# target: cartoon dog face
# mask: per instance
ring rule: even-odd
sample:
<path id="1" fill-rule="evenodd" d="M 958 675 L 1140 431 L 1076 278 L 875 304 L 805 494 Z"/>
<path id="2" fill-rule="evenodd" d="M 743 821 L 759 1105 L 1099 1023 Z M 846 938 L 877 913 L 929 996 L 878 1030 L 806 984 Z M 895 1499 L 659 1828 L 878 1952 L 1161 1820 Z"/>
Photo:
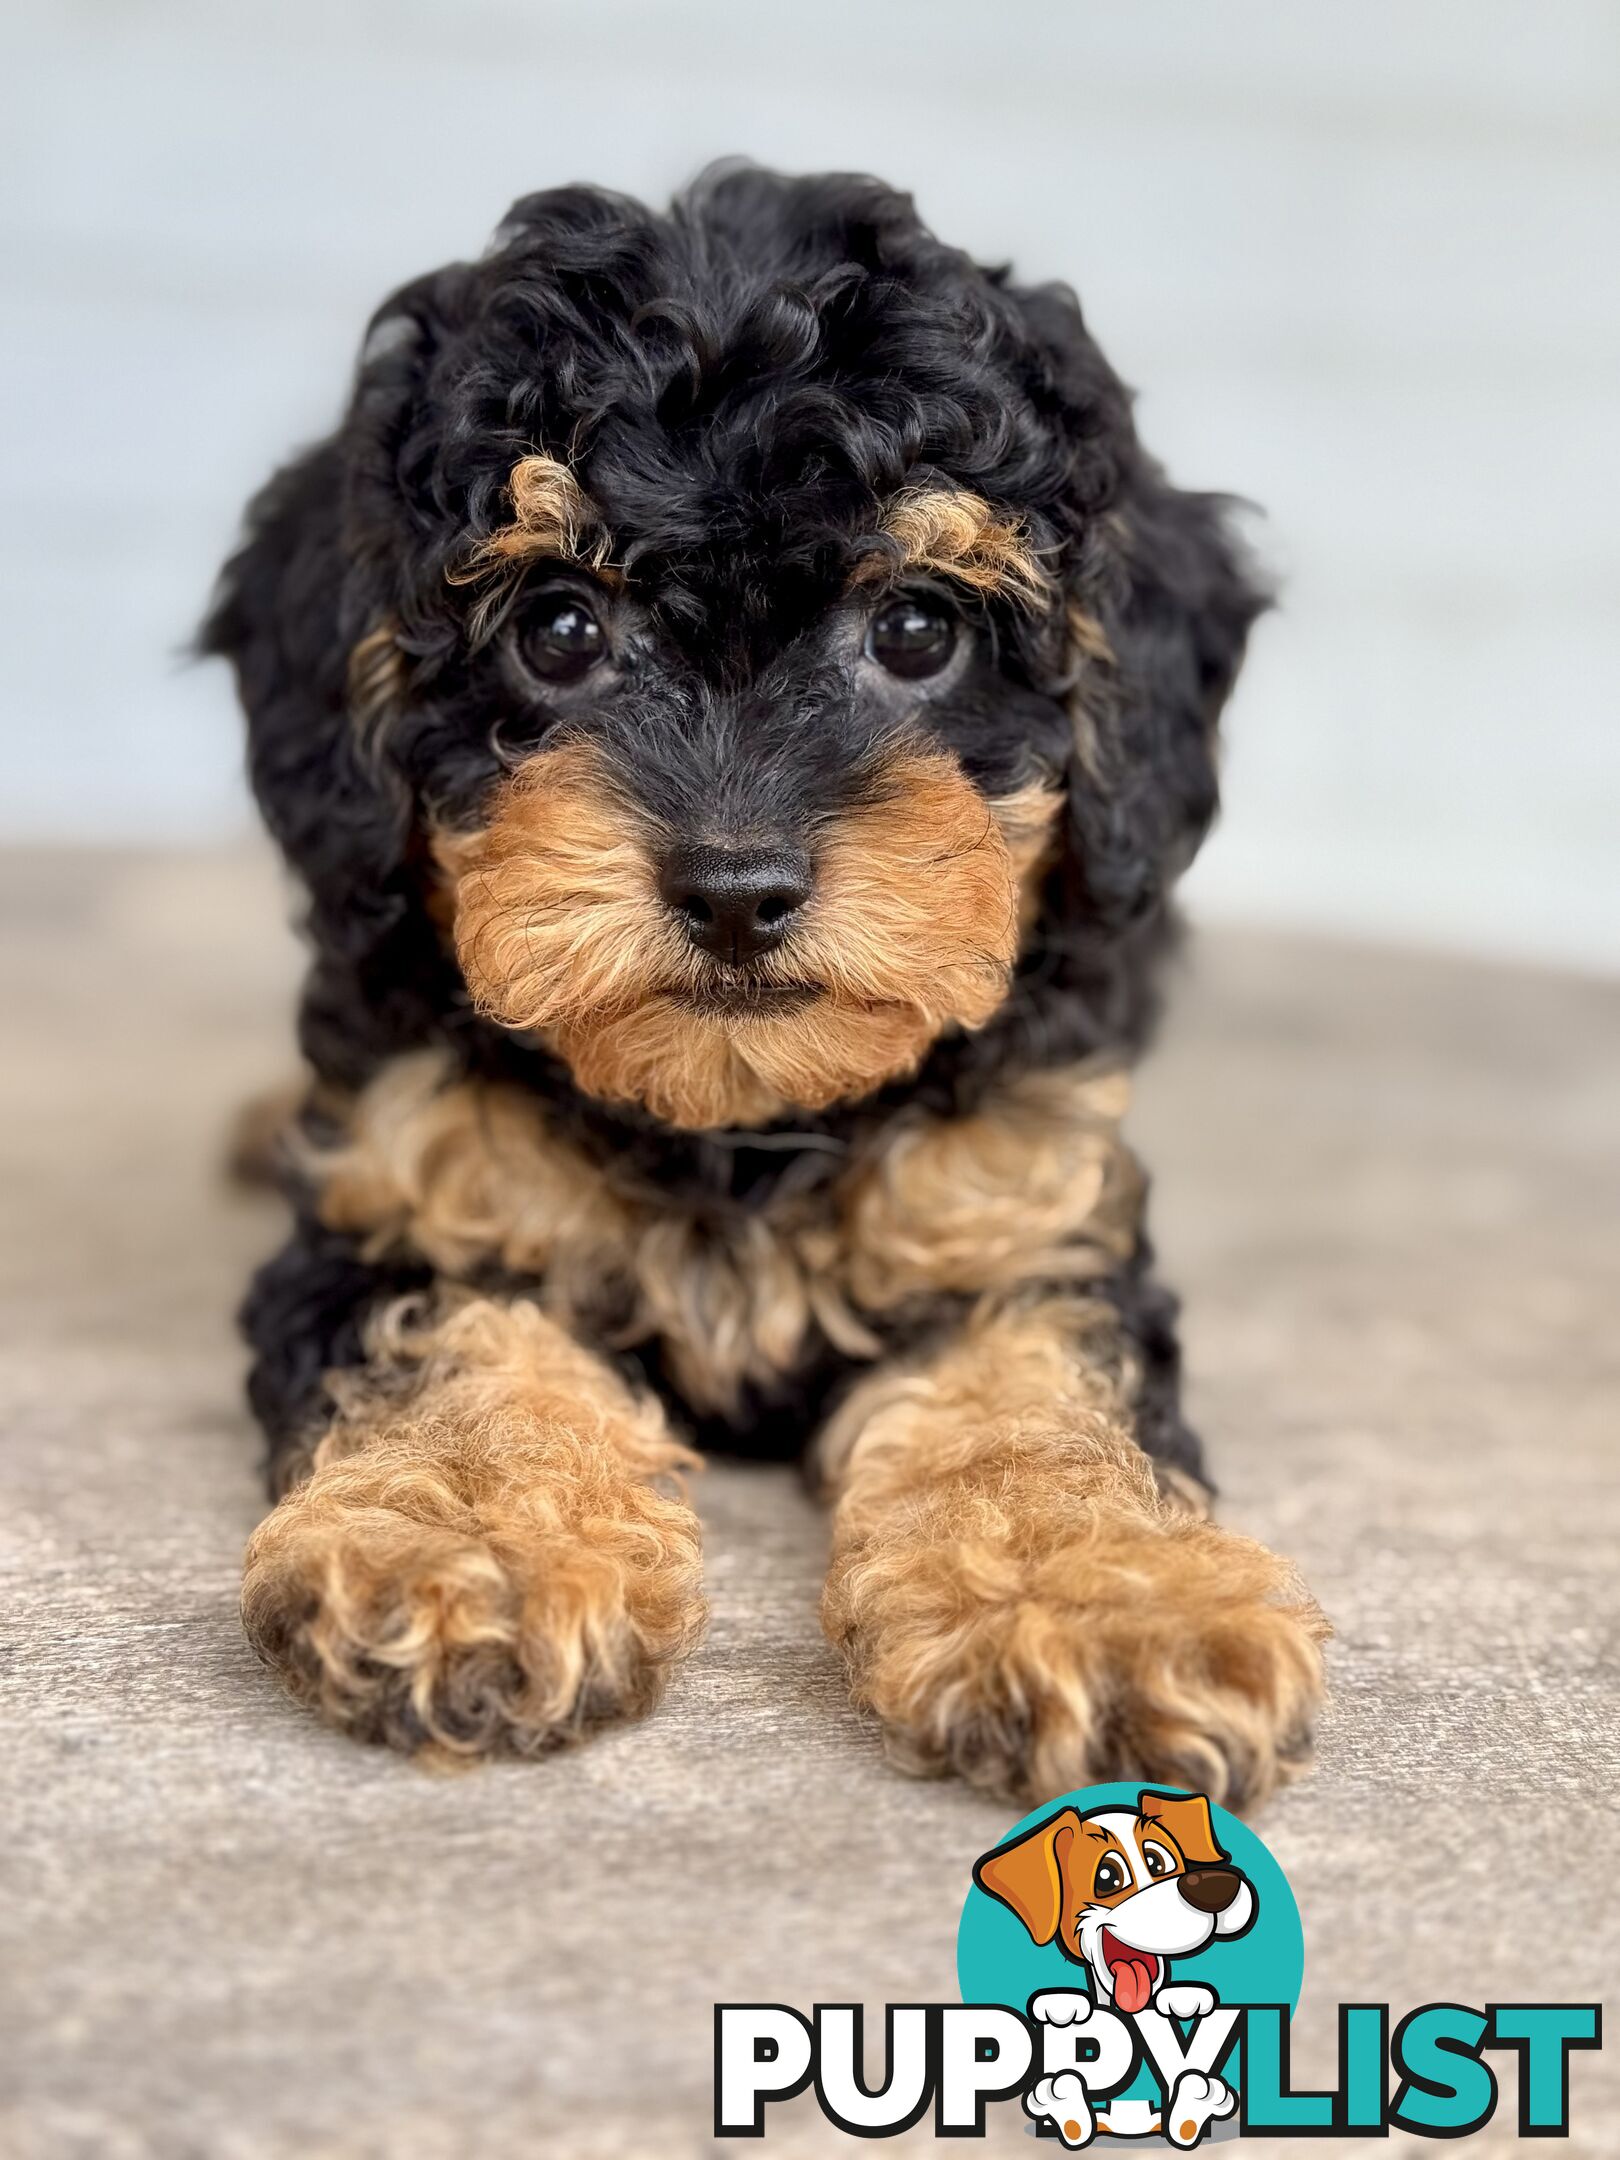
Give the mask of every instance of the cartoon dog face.
<path id="1" fill-rule="evenodd" d="M 1254 1890 L 1216 1842 L 1209 1803 L 1204 1796 L 1142 1791 L 1137 1808 L 1105 1807 L 1082 1815 L 1069 1807 L 978 1860 L 973 1873 L 980 1887 L 1014 1911 L 1036 1944 L 1056 1943 L 1067 1958 L 1088 1968 L 1096 1995 L 1129 2015 L 1146 2008 L 1166 1982 L 1170 1957 L 1195 1954 L 1216 1938 L 1239 1936 L 1252 1924 L 1257 1908 Z"/>

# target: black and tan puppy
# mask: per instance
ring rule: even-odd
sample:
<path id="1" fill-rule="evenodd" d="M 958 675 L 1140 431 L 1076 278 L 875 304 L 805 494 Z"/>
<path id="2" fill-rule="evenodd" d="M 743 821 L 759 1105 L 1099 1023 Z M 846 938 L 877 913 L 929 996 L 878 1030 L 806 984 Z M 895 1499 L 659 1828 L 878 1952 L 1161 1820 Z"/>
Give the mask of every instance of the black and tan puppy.
<path id="1" fill-rule="evenodd" d="M 1140 1173 L 1118 1132 L 1167 934 L 1167 893 L 1215 810 L 1215 724 L 1261 602 L 1215 499 L 1175 491 L 1135 439 L 1128 399 L 1063 288 L 1021 288 L 934 240 L 905 198 L 869 180 L 724 169 L 662 214 L 583 188 L 520 201 L 487 254 L 404 288 L 374 317 L 345 421 L 259 497 L 205 634 L 238 670 L 258 800 L 309 901 L 301 1044 L 312 1078 L 287 1154 L 297 1225 L 244 1308 L 278 1504 L 249 1546 L 243 1612 L 257 1649 L 297 1693 L 358 1736 L 445 1753 L 533 1752 L 648 1706 L 703 1624 L 698 1524 L 679 1483 L 691 1444 L 811 1458 L 835 1508 L 824 1623 L 901 1760 L 1034 1797 L 1129 1772 L 1253 1802 L 1302 1760 L 1320 1679 L 1320 1616 L 1283 1562 L 1207 1521 L 1200 1450 L 1178 1414 L 1174 1302 L 1151 1278 Z"/>

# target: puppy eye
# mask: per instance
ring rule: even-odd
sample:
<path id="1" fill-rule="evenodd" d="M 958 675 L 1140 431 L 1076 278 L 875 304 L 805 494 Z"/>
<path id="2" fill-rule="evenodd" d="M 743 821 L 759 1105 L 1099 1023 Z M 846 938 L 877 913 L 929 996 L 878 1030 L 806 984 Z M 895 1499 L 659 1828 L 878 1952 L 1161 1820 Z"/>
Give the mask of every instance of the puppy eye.
<path id="1" fill-rule="evenodd" d="M 868 630 L 867 647 L 870 656 L 891 673 L 906 680 L 922 679 L 937 674 L 947 665 L 955 648 L 957 628 L 954 618 L 942 605 L 925 597 L 905 596 L 886 604 L 873 618 Z"/>
<path id="2" fill-rule="evenodd" d="M 522 634 L 524 656 L 535 673 L 547 681 L 560 684 L 576 683 L 599 662 L 606 652 L 606 635 L 597 617 L 583 600 L 572 594 L 559 593 L 542 598 L 527 615 Z"/>
<path id="3" fill-rule="evenodd" d="M 1144 1848 L 1144 1856 L 1147 1872 L 1154 1877 L 1161 1877 L 1174 1873 L 1174 1863 L 1162 1847 L 1149 1843 Z"/>
<path id="4" fill-rule="evenodd" d="M 1110 1895 L 1125 1887 L 1126 1880 L 1123 1868 L 1117 1859 L 1107 1856 L 1098 1865 L 1094 1879 L 1095 1891 L 1100 1895 Z"/>

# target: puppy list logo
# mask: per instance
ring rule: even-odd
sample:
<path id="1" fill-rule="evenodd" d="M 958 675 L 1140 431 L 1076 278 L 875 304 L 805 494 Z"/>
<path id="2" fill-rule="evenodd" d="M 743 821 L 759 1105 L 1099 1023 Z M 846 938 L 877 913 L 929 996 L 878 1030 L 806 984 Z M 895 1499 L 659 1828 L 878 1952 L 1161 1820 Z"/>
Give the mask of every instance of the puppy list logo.
<path id="1" fill-rule="evenodd" d="M 1059 1985 L 1036 1985 L 1027 1998 L 1029 2016 L 1043 2028 L 1042 2074 L 1024 2096 L 1025 2111 L 1075 2149 L 1100 2130 L 1119 2138 L 1163 2134 L 1185 2149 L 1237 2113 L 1238 2094 L 1215 2069 L 1229 2054 L 1238 2015 L 1202 1977 L 1210 1947 L 1253 1934 L 1261 1916 L 1256 1886 L 1217 1840 L 1213 1812 L 1205 1796 L 1143 1790 L 1132 1805 L 1065 1806 L 1017 1832 L 974 1864 L 974 1884 L 1013 1915 L 1035 1949 L 1054 1948 L 1071 1970 L 1036 1974 Z M 1266 1896 L 1266 1928 L 1247 1977 L 1294 2006 L 1303 1969 L 1302 1935 L 1291 1895 L 1278 1870 Z M 970 1894 L 958 1947 L 965 1994 L 970 1973 L 993 1984 L 1021 1983 L 1022 1945 L 1014 1942 L 1010 1961 L 1004 1926 L 976 1911 Z M 1189 2020 L 1194 2031 L 1185 2049 L 1177 2027 Z M 1244 1981 L 1226 1972 L 1227 1992 Z"/>
<path id="2" fill-rule="evenodd" d="M 862 2007 L 818 2004 L 812 2018 L 784 2005 L 717 2005 L 715 2016 L 716 2135 L 762 2137 L 766 2106 L 813 2088 L 823 2113 L 843 2130 L 871 2138 L 899 2134 L 932 2110 L 939 2136 L 983 2136 L 988 2106 L 1018 2100 L 1034 2134 L 1076 2151 L 1100 2137 L 1187 2149 L 1226 2137 L 1408 2134 L 1452 2138 L 1476 2131 L 1496 2112 L 1500 2085 L 1485 2050 L 1517 2055 L 1520 2136 L 1568 2135 L 1570 2053 L 1602 2042 L 1597 2004 L 1425 2004 L 1394 2025 L 1383 2002 L 1339 2006 L 1339 2078 L 1331 2091 L 1293 2089 L 1288 2029 L 1303 1983 L 1303 1935 L 1295 1900 L 1280 1867 L 1253 1831 L 1199 1794 L 1115 1784 L 1084 1789 L 1027 1816 L 974 1864 L 957 1940 L 962 2005 L 888 2005 L 883 2085 L 864 2082 Z"/>

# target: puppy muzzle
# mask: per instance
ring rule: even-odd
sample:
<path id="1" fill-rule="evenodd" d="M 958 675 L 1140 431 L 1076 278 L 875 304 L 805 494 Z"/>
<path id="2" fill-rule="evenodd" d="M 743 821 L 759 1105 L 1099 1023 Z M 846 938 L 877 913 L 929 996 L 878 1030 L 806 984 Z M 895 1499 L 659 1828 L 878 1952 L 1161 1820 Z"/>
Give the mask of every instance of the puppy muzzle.
<path id="1" fill-rule="evenodd" d="M 536 1033 L 565 1059 L 585 1092 L 638 1103 L 668 1123 L 691 1129 L 758 1124 L 859 1096 L 914 1069 L 941 1031 L 982 1026 L 1005 998 L 1019 939 L 1019 853 L 992 805 L 949 752 L 923 742 L 894 743 L 802 841 L 777 824 L 739 837 L 737 820 L 717 816 L 708 830 L 654 815 L 600 746 L 576 737 L 531 757 L 500 788 L 480 832 L 441 836 L 437 857 L 452 889 L 456 953 L 478 1009 L 506 1027 Z"/>

